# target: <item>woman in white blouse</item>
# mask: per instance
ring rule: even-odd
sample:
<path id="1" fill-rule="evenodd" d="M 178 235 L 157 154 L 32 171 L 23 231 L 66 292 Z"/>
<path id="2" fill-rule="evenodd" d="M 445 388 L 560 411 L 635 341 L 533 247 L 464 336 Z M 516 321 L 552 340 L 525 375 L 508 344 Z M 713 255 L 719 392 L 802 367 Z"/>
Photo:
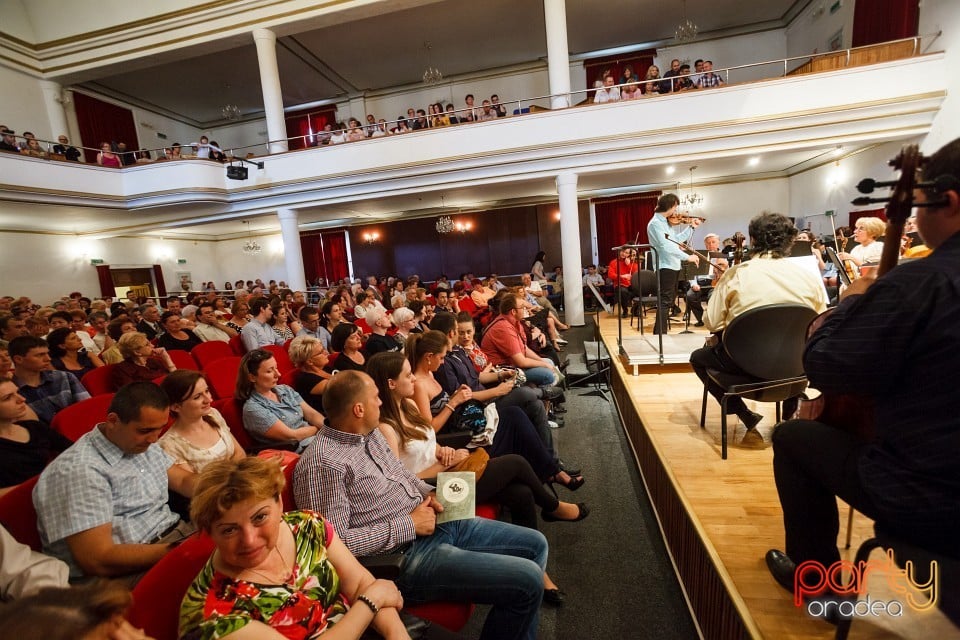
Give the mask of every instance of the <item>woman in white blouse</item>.
<path id="1" fill-rule="evenodd" d="M 246 454 L 231 433 L 222 415 L 212 407 L 212 398 L 207 382 L 200 372 L 189 370 L 178 370 L 167 375 L 161 386 L 172 401 L 171 413 L 176 419 L 159 441 L 160 447 L 174 459 L 175 463 L 194 473 L 200 473 L 207 464 L 220 459 L 242 459 Z"/>

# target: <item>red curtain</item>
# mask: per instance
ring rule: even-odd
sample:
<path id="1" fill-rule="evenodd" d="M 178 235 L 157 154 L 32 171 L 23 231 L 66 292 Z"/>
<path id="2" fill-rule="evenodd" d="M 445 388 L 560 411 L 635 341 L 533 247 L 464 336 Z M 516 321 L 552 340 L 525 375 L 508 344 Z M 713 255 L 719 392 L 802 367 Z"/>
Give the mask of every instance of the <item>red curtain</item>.
<path id="1" fill-rule="evenodd" d="M 115 143 L 124 142 L 130 151 L 140 149 L 132 112 L 130 109 L 106 102 L 79 92 L 73 93 L 82 145 L 92 149 L 84 149 L 85 158 L 88 163 L 96 162 L 96 156 L 100 146 L 104 142 Z"/>
<path id="2" fill-rule="evenodd" d="M 595 206 L 599 259 L 601 264 L 606 264 L 615 257 L 615 252 L 610 248 L 637 241 L 640 245 L 648 242 L 646 227 L 653 216 L 657 201 L 662 192 L 656 191 L 629 196 L 592 200 Z"/>
<path id="3" fill-rule="evenodd" d="M 290 113 L 285 116 L 287 134 L 289 138 L 288 149 L 293 150 L 317 145 L 317 134 L 323 131 L 324 127 L 327 123 L 336 124 L 336 105 L 330 105 L 319 109 L 305 110 Z"/>
<path id="4" fill-rule="evenodd" d="M 302 234 L 300 238 L 305 270 L 305 276 L 308 282 L 313 283 L 319 278 L 323 278 L 329 283 L 349 276 L 346 247 L 346 232 L 342 231 L 324 233 Z"/>
<path id="5" fill-rule="evenodd" d="M 593 87 L 595 81 L 602 80 L 605 73 L 609 70 L 618 84 L 625 65 L 629 64 L 639 78 L 643 80 L 656 55 L 656 49 L 650 49 L 628 54 L 601 57 L 585 60 L 584 65 L 586 76 L 586 87 Z M 588 100 L 593 100 L 595 92 L 591 91 L 587 94 Z M 661 77 L 666 70 L 660 69 Z"/>
<path id="6" fill-rule="evenodd" d="M 886 222 L 885 208 L 878 208 L 880 209 L 855 211 L 849 213 L 849 228 L 853 230 L 858 219 L 865 217 L 877 217 Z"/>
<path id="7" fill-rule="evenodd" d="M 852 46 L 856 47 L 916 36 L 918 31 L 919 9 L 919 0 L 869 0 L 855 2 L 852 39 Z"/>
<path id="8" fill-rule="evenodd" d="M 154 265 L 153 269 L 156 282 L 157 294 L 160 298 L 167 295 L 167 293 L 161 267 L 160 265 Z"/>
<path id="9" fill-rule="evenodd" d="M 97 265 L 96 268 L 102 297 L 114 297 L 116 292 L 110 271 L 110 265 Z"/>

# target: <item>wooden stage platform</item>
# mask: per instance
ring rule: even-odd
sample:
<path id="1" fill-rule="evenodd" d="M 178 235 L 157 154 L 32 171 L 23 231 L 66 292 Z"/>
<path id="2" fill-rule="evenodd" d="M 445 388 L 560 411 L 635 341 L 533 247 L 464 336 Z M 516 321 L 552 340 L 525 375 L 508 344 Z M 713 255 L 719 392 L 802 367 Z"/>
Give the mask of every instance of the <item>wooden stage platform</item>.
<path id="1" fill-rule="evenodd" d="M 763 559 L 768 548 L 783 548 L 782 515 L 773 478 L 770 436 L 774 423 L 774 405 L 748 403 L 765 417 L 754 434 L 748 434 L 735 420 L 730 423 L 729 459 L 720 459 L 720 420 L 718 403 L 708 400 L 706 430 L 699 427 L 702 385 L 687 365 L 639 366 L 637 375 L 626 357 L 613 358 L 611 387 L 639 469 L 658 518 L 671 557 L 704 638 L 832 639 L 835 628 L 794 606 L 791 596 L 771 578 Z M 960 638 L 960 631 L 938 612 L 920 613 L 906 608 L 901 618 L 885 617 L 856 618 L 851 630 L 851 639 L 930 638 Z M 599 331 L 610 353 L 618 353 L 616 318 L 601 312 Z M 872 521 L 857 513 L 854 520 L 850 560 L 860 542 L 872 534 Z M 896 598 L 881 576 L 868 581 L 871 600 Z M 848 507 L 841 505 L 841 537 L 845 536 Z M 623 324 L 624 340 L 638 338 L 638 331 Z M 699 347 L 708 333 L 701 328 L 690 350 Z"/>

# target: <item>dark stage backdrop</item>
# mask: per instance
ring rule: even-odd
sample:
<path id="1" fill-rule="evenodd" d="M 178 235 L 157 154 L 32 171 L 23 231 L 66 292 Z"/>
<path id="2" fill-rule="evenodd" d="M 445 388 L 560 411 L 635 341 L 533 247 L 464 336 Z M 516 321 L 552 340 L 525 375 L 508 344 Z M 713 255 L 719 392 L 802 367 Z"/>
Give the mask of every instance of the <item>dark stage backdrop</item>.
<path id="1" fill-rule="evenodd" d="M 353 227 L 349 230 L 354 276 L 361 278 L 371 275 L 420 275 L 423 280 L 431 281 L 442 273 L 453 279 L 468 271 L 480 276 L 493 272 L 504 275 L 528 272 L 537 252 L 543 249 L 547 254 L 547 268 L 561 264 L 559 223 L 555 216 L 558 204 L 507 208 L 452 216 L 454 222 L 472 223 L 472 229 L 465 233 L 438 234 L 435 228 L 436 217 L 396 221 L 386 224 Z M 589 211 L 587 202 L 580 204 L 581 256 L 585 265 L 590 262 Z M 369 244 L 363 237 L 369 233 L 378 233 L 380 238 Z"/>

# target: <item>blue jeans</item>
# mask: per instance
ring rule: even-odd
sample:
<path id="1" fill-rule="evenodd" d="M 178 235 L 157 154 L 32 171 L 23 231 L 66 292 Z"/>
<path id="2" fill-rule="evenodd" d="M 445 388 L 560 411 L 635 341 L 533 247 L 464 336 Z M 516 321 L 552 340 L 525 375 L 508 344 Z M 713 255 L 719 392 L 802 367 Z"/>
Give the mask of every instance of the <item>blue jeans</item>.
<path id="1" fill-rule="evenodd" d="M 435 601 L 469 602 L 493 605 L 484 624 L 481 638 L 492 640 L 536 638 L 543 590 L 543 577 L 548 551 L 547 541 L 540 532 L 494 520 L 476 518 L 437 525 L 434 535 L 417 538 L 407 552 L 397 584 L 407 602 L 411 604 Z"/>
<path id="2" fill-rule="evenodd" d="M 523 370 L 528 383 L 534 384 L 538 386 L 547 386 L 557 384 L 558 378 L 554 370 L 546 366 L 527 368 Z"/>

